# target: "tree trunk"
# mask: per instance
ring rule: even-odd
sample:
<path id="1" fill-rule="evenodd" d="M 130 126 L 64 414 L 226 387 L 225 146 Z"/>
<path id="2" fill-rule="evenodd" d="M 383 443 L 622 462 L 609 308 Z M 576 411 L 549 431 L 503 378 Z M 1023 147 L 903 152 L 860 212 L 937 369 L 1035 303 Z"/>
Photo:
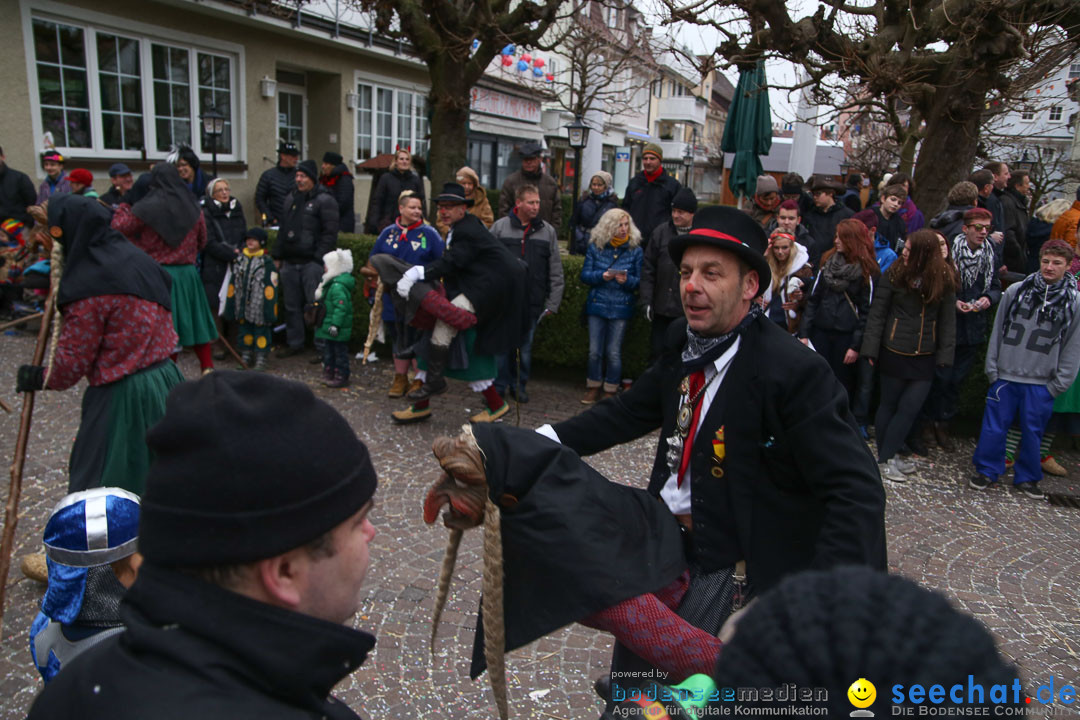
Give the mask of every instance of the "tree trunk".
<path id="1" fill-rule="evenodd" d="M 968 179 L 976 154 L 980 127 L 988 89 L 985 83 L 969 76 L 966 81 L 947 91 L 948 83 L 943 83 L 936 94 L 933 105 L 923 115 L 926 121 L 925 133 L 913 176 L 916 188 L 914 201 L 928 221 L 947 207 L 947 194 L 955 183 Z"/>
<path id="2" fill-rule="evenodd" d="M 458 170 L 466 164 L 467 150 L 467 129 L 472 83 L 468 82 L 458 63 L 439 61 L 430 66 L 432 115 L 430 130 L 430 165 L 428 169 L 433 197 L 440 192 L 444 183 L 454 181 Z M 435 208 L 433 203 L 430 217 L 434 217 Z"/>

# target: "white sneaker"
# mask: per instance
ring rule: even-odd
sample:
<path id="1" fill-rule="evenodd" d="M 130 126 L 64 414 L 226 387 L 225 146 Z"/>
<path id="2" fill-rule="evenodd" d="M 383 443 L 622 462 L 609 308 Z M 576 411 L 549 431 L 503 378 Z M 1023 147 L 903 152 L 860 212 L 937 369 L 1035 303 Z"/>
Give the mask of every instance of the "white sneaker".
<path id="1" fill-rule="evenodd" d="M 896 463 L 898 469 L 905 474 L 911 474 L 916 471 L 917 467 L 914 461 L 899 457 L 895 457 L 892 461 Z"/>
<path id="2" fill-rule="evenodd" d="M 900 469 L 895 458 L 883 463 L 879 463 L 879 472 L 883 478 L 899 483 L 903 483 L 907 481 L 907 477 Z"/>

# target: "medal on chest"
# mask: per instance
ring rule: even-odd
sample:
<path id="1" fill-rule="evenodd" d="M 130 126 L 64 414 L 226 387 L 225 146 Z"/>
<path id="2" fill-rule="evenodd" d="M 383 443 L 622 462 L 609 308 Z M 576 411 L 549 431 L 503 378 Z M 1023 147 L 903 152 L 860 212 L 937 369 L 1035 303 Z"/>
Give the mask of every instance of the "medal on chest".
<path id="1" fill-rule="evenodd" d="M 706 389 L 719 374 L 715 373 L 709 381 L 703 384 L 693 396 L 690 395 L 689 377 L 684 378 L 679 385 L 679 390 L 681 394 L 681 402 L 676 415 L 674 431 L 667 439 L 667 452 L 665 458 L 669 468 L 673 474 L 678 473 L 685 445 L 690 434 L 696 404 L 700 401 Z"/>

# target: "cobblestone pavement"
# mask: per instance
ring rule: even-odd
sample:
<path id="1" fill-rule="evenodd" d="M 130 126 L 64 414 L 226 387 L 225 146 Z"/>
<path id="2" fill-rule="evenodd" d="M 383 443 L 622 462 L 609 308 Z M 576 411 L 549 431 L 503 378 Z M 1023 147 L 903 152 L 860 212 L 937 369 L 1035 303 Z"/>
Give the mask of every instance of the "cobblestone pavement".
<path id="1" fill-rule="evenodd" d="M 430 619 L 436 579 L 446 537 L 446 529 L 422 524 L 421 498 L 436 473 L 429 446 L 437 435 L 454 433 L 480 405 L 480 398 L 458 383 L 435 403 L 435 418 L 418 426 L 392 426 L 389 413 L 402 405 L 385 397 L 392 372 L 385 361 L 362 367 L 355 362 L 352 387 L 333 391 L 317 385 L 318 369 L 299 357 L 272 363 L 272 371 L 308 383 L 346 416 L 371 450 L 380 481 L 367 595 L 355 625 L 378 635 L 378 647 L 365 665 L 337 688 L 338 695 L 373 720 L 408 718 L 488 718 L 496 716 L 485 676 L 474 683 L 466 677 L 480 586 L 479 532 L 467 533 L 434 655 L 429 652 Z M 1029 691 L 1054 677 L 1059 685 L 1080 681 L 1080 542 L 1076 528 L 1080 510 L 1030 500 L 1001 485 L 980 494 L 966 487 L 973 441 L 968 439 L 948 458 L 936 450 L 907 485 L 886 484 L 890 568 L 928 587 L 937 589 L 992 630 L 1005 654 L 1017 662 Z M 610 651 L 609 636 L 574 625 L 511 654 L 507 660 L 512 713 L 515 718 L 596 718 L 601 707 L 590 686 L 606 668 Z M 79 419 L 80 388 L 38 395 L 20 509 L 15 557 L 39 549 L 41 528 L 53 504 L 64 495 L 67 458 Z M 9 576 L 0 658 L 0 717 L 22 717 L 42 684 L 31 662 L 25 638 L 43 589 L 20 575 L 17 559 Z M 540 380 L 530 384 L 531 403 L 520 407 L 520 425 L 533 428 L 580 412 L 581 384 Z M 15 414 L 0 414 L 4 453 L 10 458 L 17 432 L 19 403 L 13 391 L 16 366 L 32 356 L 33 336 L 24 334 L 0 336 L 0 398 L 17 406 Z M 590 462 L 612 480 L 643 486 L 650 470 L 655 435 L 591 458 Z M 1048 491 L 1080 495 L 1080 453 L 1058 453 L 1070 476 L 1043 481 Z M 180 366 L 188 378 L 198 375 L 194 357 L 185 353 Z M 516 422 L 513 410 L 504 421 Z"/>

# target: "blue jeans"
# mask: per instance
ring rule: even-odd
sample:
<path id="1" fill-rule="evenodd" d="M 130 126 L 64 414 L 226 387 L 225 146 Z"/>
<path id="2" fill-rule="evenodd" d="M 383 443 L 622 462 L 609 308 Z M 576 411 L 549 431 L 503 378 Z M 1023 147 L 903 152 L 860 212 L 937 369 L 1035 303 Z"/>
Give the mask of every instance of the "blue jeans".
<path id="1" fill-rule="evenodd" d="M 511 386 L 524 388 L 529 378 L 531 369 L 531 351 L 536 328 L 538 323 L 534 323 L 519 347 L 520 355 L 520 365 L 519 372 L 515 372 L 518 360 L 514 351 L 496 356 L 497 374 L 494 384 L 497 392 L 501 395 L 505 395 L 506 389 Z M 515 374 L 519 378 L 515 384 Z"/>
<path id="2" fill-rule="evenodd" d="M 1040 447 L 1044 431 L 1053 409 L 1053 398 L 1044 385 L 1028 384 L 999 380 L 990 386 L 987 395 L 982 427 L 973 458 L 976 471 L 995 482 L 1004 471 L 1006 433 L 1015 419 L 1021 430 L 1021 441 L 1016 455 L 1014 467 L 1014 484 L 1040 481 L 1042 477 Z"/>
<path id="3" fill-rule="evenodd" d="M 337 370 L 343 374 L 344 379 L 348 380 L 350 373 L 348 343 L 344 341 L 326 340 L 323 350 L 323 364 L 325 368 Z"/>
<path id="4" fill-rule="evenodd" d="M 587 370 L 587 376 L 590 386 L 595 387 L 603 381 L 605 392 L 615 392 L 622 380 L 621 365 L 621 349 L 629 319 L 611 319 L 588 315 L 589 347 Z"/>

